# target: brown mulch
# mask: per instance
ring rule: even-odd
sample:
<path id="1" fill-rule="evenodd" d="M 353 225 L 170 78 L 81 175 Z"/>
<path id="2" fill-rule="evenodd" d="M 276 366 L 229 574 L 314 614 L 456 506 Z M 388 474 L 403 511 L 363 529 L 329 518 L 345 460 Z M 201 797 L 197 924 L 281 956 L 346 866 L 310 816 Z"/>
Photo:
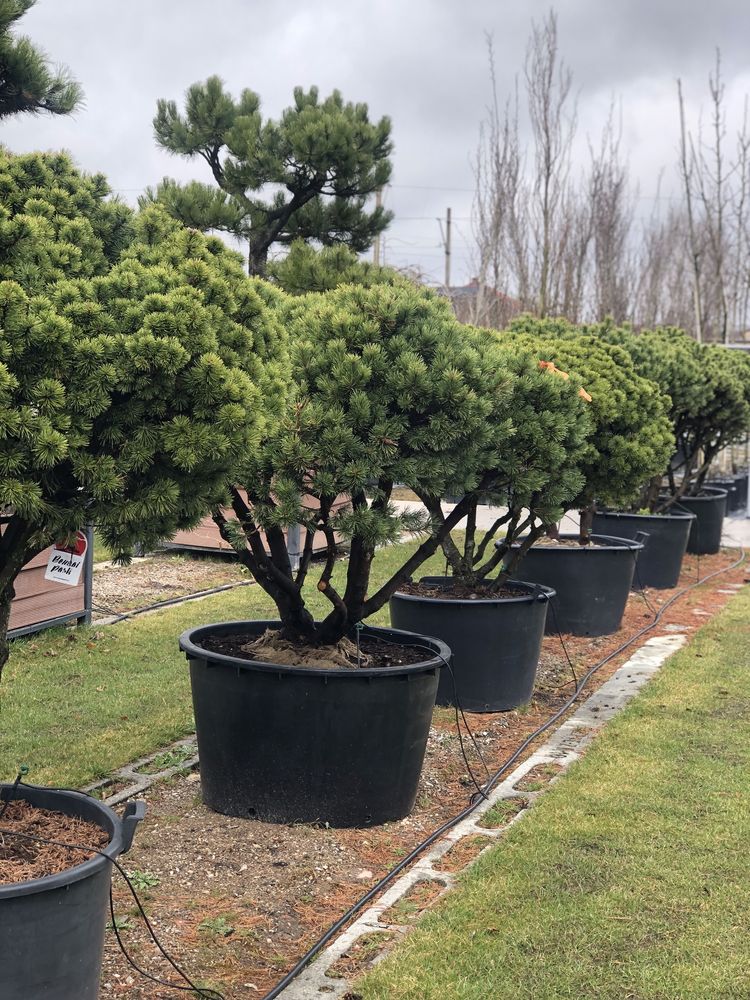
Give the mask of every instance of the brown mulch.
<path id="1" fill-rule="evenodd" d="M 161 601 L 249 579 L 246 570 L 239 563 L 228 558 L 213 558 L 172 553 L 159 553 L 140 561 L 136 561 L 125 567 L 106 565 L 95 569 L 93 577 L 93 590 L 94 618 L 114 613 L 120 613 Z"/>
<path id="2" fill-rule="evenodd" d="M 140 894 L 166 949 L 200 982 L 221 989 L 228 1000 L 259 998 L 273 986 L 326 928 L 429 833 L 465 806 L 474 790 L 461 754 L 452 709 L 437 708 L 434 715 L 416 806 L 407 819 L 375 828 L 337 830 L 303 825 L 282 826 L 212 814 L 202 804 L 197 773 L 158 784 L 147 793 L 149 813 L 126 860 L 127 867 L 156 875 L 159 884 Z M 489 769 L 495 770 L 521 742 L 561 706 L 572 688 L 571 674 L 558 637 L 545 637 L 534 697 L 528 707 L 510 713 L 468 714 L 469 724 Z M 709 581 L 674 604 L 650 635 L 669 634 L 669 624 L 698 629 L 723 607 L 730 595 L 719 592 L 746 580 L 746 565 Z M 578 675 L 653 620 L 641 594 L 631 594 L 622 628 L 616 635 L 593 638 L 563 638 Z M 100 1000 L 165 1000 L 175 994 L 136 977 L 108 934 Z M 148 942 L 125 889 L 115 875 L 116 912 L 128 922 L 122 937 L 136 958 L 152 975 L 177 980 Z M 736 552 L 724 552 L 713 557 L 686 557 L 681 587 L 736 560 Z M 623 652 L 593 676 L 582 697 L 594 692 L 633 652 L 637 645 Z M 653 609 L 662 606 L 675 592 L 650 590 L 645 593 Z M 481 781 L 483 765 L 467 742 L 472 768 Z"/>
<path id="3" fill-rule="evenodd" d="M 6 807 L 0 806 L 0 885 L 16 883 L 58 874 L 95 856 L 95 852 L 75 850 L 13 835 L 22 834 L 70 845 L 83 845 L 103 849 L 108 843 L 108 834 L 98 825 L 54 811 L 36 808 L 24 800 L 12 800 Z"/>

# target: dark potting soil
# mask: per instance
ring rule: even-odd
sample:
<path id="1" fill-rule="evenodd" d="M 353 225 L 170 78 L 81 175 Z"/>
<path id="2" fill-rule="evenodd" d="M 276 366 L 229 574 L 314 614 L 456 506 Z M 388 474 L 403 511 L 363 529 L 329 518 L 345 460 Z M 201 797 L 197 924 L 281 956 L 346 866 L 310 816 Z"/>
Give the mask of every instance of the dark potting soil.
<path id="1" fill-rule="evenodd" d="M 523 590 L 506 586 L 502 586 L 496 590 L 485 587 L 474 587 L 458 581 L 444 584 L 408 582 L 400 586 L 399 591 L 411 595 L 428 598 L 437 598 L 447 600 L 483 600 L 505 598 L 518 598 L 527 595 Z"/>
<path id="2" fill-rule="evenodd" d="M 95 856 L 95 851 L 74 850 L 13 835 L 19 833 L 67 844 L 89 846 L 102 849 L 108 845 L 108 833 L 99 825 L 55 811 L 38 808 L 23 800 L 13 800 L 0 818 L 0 885 L 17 883 L 60 873 Z"/>
<path id="3" fill-rule="evenodd" d="M 360 642 L 361 651 L 368 661 L 365 665 L 369 668 L 383 668 L 416 664 L 433 658 L 435 654 L 427 648 L 401 645 L 367 636 L 362 636 Z M 208 636 L 200 644 L 208 652 L 217 653 L 242 659 L 264 661 L 262 655 L 255 655 L 244 647 L 258 637 L 247 633 L 232 633 L 219 636 Z M 305 665 L 314 670 L 314 646 L 301 649 L 300 661 L 304 659 Z M 323 670 L 327 664 L 318 664 Z M 352 664 L 352 669 L 356 669 L 356 664 Z"/>

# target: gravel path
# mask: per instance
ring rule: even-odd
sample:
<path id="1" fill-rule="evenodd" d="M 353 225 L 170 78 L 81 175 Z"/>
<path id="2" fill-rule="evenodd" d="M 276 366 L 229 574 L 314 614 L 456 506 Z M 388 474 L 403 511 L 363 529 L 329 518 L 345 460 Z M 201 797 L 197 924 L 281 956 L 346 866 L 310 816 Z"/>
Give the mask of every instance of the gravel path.
<path id="1" fill-rule="evenodd" d="M 135 609 L 157 602 L 248 579 L 248 574 L 240 564 L 231 558 L 202 557 L 173 553 L 159 553 L 123 567 L 104 564 L 94 570 L 93 589 L 94 618 Z"/>

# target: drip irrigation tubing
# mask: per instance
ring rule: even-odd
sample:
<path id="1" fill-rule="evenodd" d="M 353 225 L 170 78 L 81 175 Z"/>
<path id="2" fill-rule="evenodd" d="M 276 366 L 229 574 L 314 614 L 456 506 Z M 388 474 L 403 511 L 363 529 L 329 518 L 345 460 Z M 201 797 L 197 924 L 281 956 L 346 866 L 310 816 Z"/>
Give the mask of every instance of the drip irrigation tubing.
<path id="1" fill-rule="evenodd" d="M 526 738 L 504 763 L 492 774 L 479 792 L 474 793 L 469 804 L 456 815 L 445 822 L 420 843 L 388 873 L 357 901 L 323 933 L 285 976 L 259 1000 L 276 1000 L 305 969 L 328 943 L 372 900 L 377 896 L 421 855 L 447 832 L 473 813 L 490 791 L 508 771 L 530 745 L 552 726 L 572 707 L 592 675 L 658 625 L 665 611 L 688 592 L 716 577 L 741 565 L 746 557 L 744 549 L 740 549 L 741 555 L 734 563 L 713 572 L 681 589 L 659 608 L 651 622 L 640 629 L 594 665 L 584 674 L 573 693 L 559 709 L 543 724 Z"/>
<path id="2" fill-rule="evenodd" d="M 255 586 L 255 580 L 246 580 L 223 585 L 194 593 L 157 602 L 125 612 L 120 613 L 97 602 L 92 602 L 92 610 L 104 612 L 112 616 L 113 620 L 109 621 L 93 621 L 92 626 L 114 624 L 145 613 L 196 600 L 241 587 Z"/>

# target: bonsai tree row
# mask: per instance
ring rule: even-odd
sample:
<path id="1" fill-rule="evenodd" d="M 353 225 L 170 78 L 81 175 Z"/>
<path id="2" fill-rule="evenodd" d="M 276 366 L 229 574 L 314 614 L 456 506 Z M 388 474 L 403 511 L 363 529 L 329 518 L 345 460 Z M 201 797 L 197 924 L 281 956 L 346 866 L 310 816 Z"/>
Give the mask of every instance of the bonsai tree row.
<path id="1" fill-rule="evenodd" d="M 629 504 L 645 480 L 656 475 L 663 469 L 674 449 L 674 436 L 668 413 L 669 399 L 658 384 L 639 371 L 625 350 L 561 319 L 539 319 L 524 315 L 513 321 L 508 330 L 499 335 L 506 343 L 535 348 L 556 370 L 577 375 L 590 397 L 589 407 L 590 431 L 580 453 L 576 458 L 582 485 L 563 503 L 564 511 L 579 510 L 581 542 L 587 541 L 596 503 L 611 506 Z"/>
<path id="2" fill-rule="evenodd" d="M 683 331 L 675 328 L 661 328 L 636 334 L 630 330 L 607 325 L 591 331 L 608 342 L 619 344 L 627 351 L 639 373 L 656 383 L 670 400 L 669 415 L 677 447 L 663 468 L 645 485 L 636 504 L 653 512 L 666 510 L 685 496 L 695 496 L 700 493 L 712 464 L 723 449 L 746 438 L 750 427 L 750 359 L 743 351 L 734 351 L 715 344 L 700 344 Z"/>
<path id="3" fill-rule="evenodd" d="M 232 516 L 219 508 L 213 513 L 220 530 L 276 604 L 283 625 L 277 634 L 261 643 L 263 658 L 276 656 L 269 642 L 288 657 L 288 643 L 336 646 L 361 619 L 376 613 L 440 546 L 455 576 L 470 586 L 497 589 L 538 537 L 552 532 L 567 509 L 584 511 L 584 537 L 597 497 L 609 503 L 628 501 L 643 480 L 663 467 L 674 446 L 663 393 L 638 373 L 622 348 L 596 342 L 565 322 L 524 319 L 504 334 L 458 325 L 445 301 L 385 272 L 378 274 L 329 255 L 315 263 L 307 247 L 296 253 L 280 273 L 298 293 L 308 275 L 328 292 L 295 298 L 285 305 L 295 394 L 283 419 L 239 476 L 231 495 Z M 399 539 L 407 532 L 422 532 L 422 541 L 386 583 L 369 593 L 370 570 L 377 547 Z M 327 555 L 317 584 L 332 606 L 322 622 L 314 622 L 302 590 L 310 568 L 316 531 L 325 534 Z M 397 511 L 391 502 L 394 483 L 406 484 L 422 500 L 428 516 Z M 488 501 L 508 508 L 488 531 L 477 532 L 477 505 Z M 302 523 L 305 535 L 300 565 L 295 570 L 283 529 Z M 350 542 L 350 555 L 341 589 L 332 580 L 340 534 Z M 450 532 L 466 517 L 465 540 L 460 550 Z M 337 271 L 349 281 L 362 277 L 365 284 L 335 286 Z M 446 512 L 440 498 L 458 494 L 459 502 Z M 301 505 L 302 496 L 314 498 L 314 511 Z M 489 544 L 504 529 L 498 546 Z M 339 650 L 346 663 L 352 653 Z M 336 504 L 343 495 L 350 505 Z"/>
<path id="4" fill-rule="evenodd" d="M 244 274 L 240 260 L 220 242 L 183 227 L 152 205 L 136 216 L 109 197 L 104 178 L 83 176 L 63 157 L 5 157 L 0 177 L 6 204 L 2 253 L 4 314 L 0 378 L 2 425 L 0 499 L 5 514 L 0 604 L 6 625 L 16 573 L 32 555 L 91 520 L 122 557 L 138 541 L 148 544 L 196 522 L 207 509 L 277 608 L 282 625 L 274 642 L 331 646 L 346 663 L 351 655 L 341 643 L 358 623 L 374 613 L 442 545 L 455 576 L 493 587 L 510 567 L 505 558 L 518 540 L 518 557 L 570 509 L 589 510 L 595 499 L 619 503 L 664 466 L 674 447 L 662 393 L 636 370 L 624 349 L 587 337 L 563 321 L 520 320 L 502 334 L 461 326 L 444 299 L 384 269 L 368 269 L 337 247 L 316 260 L 308 247 L 294 249 L 278 280 L 299 293 L 312 283 L 322 291 L 295 295 Z M 420 542 L 389 580 L 371 592 L 370 572 L 377 548 L 416 532 Z M 331 607 L 316 623 L 303 594 L 318 531 L 327 541 L 317 585 Z M 508 508 L 492 530 L 476 538 L 476 506 L 487 498 Z M 400 512 L 391 501 L 395 483 L 408 485 L 424 502 L 426 513 Z M 351 552 L 341 585 L 334 578 L 338 536 L 346 538 Z M 284 530 L 299 523 L 305 536 L 298 566 Z M 450 532 L 467 516 L 464 550 L 458 550 Z M 439 499 L 449 493 L 461 499 L 445 514 Z M 489 545 L 503 528 L 501 547 Z"/>

